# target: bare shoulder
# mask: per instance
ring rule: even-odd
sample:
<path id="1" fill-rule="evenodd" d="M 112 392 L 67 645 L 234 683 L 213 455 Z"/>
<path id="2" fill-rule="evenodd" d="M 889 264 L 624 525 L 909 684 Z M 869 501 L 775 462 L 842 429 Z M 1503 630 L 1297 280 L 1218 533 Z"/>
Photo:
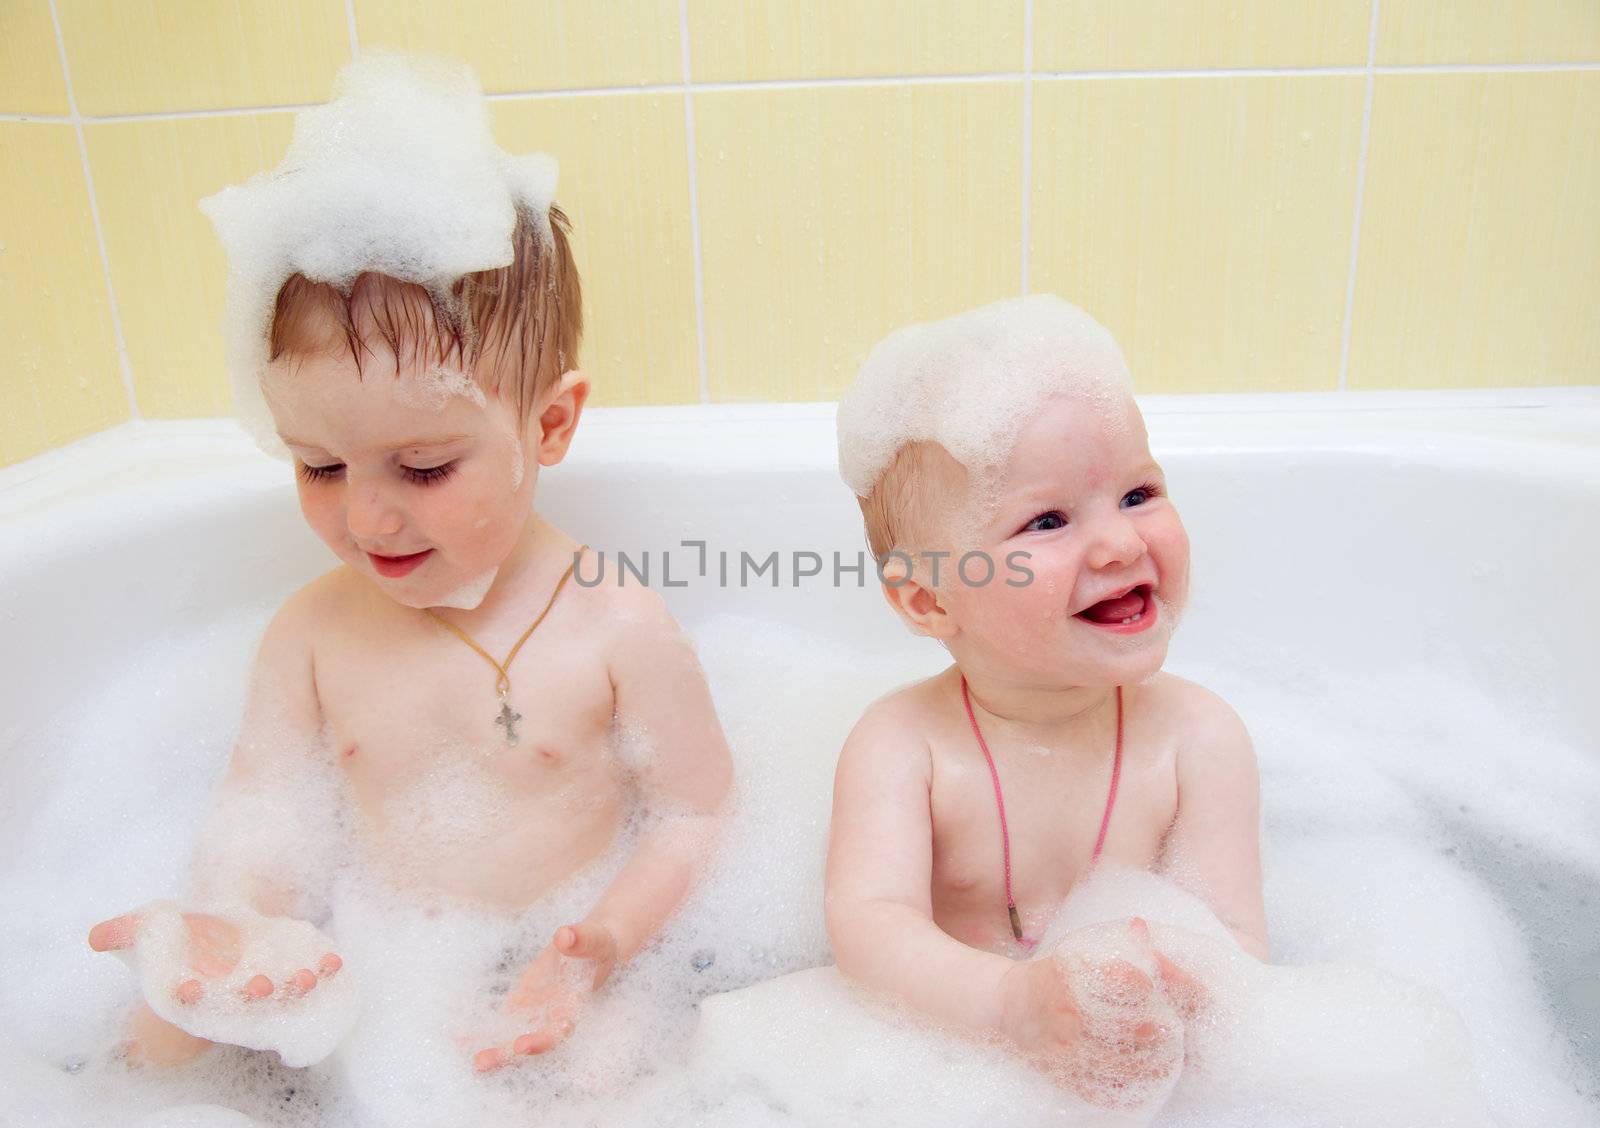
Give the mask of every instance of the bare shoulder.
<path id="1" fill-rule="evenodd" d="M 1256 762 L 1253 746 L 1247 728 L 1235 709 L 1217 693 L 1198 683 L 1163 671 L 1145 685 L 1176 734 L 1180 769 L 1227 764 L 1235 768 L 1254 771 Z"/>
<path id="2" fill-rule="evenodd" d="M 563 597 L 583 606 L 585 622 L 600 627 L 612 641 L 627 642 L 640 633 L 656 634 L 665 629 L 681 630 L 660 594 L 634 576 L 620 572 L 615 561 L 602 555 L 586 553 L 575 571 Z"/>
<path id="3" fill-rule="evenodd" d="M 936 703 L 938 678 L 934 677 L 900 688 L 878 699 L 867 708 L 847 738 L 839 759 L 838 776 L 840 780 L 858 775 L 879 778 L 882 773 L 917 773 L 931 779 L 932 760 L 929 723 L 930 707 Z"/>
<path id="4" fill-rule="evenodd" d="M 311 648 L 317 629 L 335 619 L 338 612 L 354 593 L 350 590 L 349 579 L 352 574 L 348 568 L 340 566 L 308 582 L 290 596 L 269 621 L 263 640 L 263 652 Z"/>

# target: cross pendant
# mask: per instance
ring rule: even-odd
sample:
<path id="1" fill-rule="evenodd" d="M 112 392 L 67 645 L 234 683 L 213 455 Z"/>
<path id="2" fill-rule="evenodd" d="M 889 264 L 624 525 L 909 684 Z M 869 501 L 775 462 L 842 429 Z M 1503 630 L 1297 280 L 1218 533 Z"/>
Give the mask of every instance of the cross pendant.
<path id="1" fill-rule="evenodd" d="M 494 723 L 504 727 L 507 746 L 517 743 L 518 736 L 514 728 L 515 723 L 522 718 L 522 714 L 514 712 L 507 701 L 503 699 L 500 713 Z"/>

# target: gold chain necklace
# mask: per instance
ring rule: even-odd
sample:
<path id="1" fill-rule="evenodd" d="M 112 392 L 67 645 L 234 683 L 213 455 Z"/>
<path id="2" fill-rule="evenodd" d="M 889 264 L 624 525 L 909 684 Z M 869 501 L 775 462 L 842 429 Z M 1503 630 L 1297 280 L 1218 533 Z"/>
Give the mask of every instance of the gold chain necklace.
<path id="1" fill-rule="evenodd" d="M 509 667 L 524 644 L 545 619 L 563 588 L 572 575 L 582 554 L 589 546 L 583 545 L 574 556 L 573 563 L 565 570 L 546 604 L 537 617 L 517 641 L 503 662 L 498 661 L 461 629 L 427 608 L 422 609 L 430 618 L 453 633 L 494 667 L 497 671 L 496 690 L 501 702 L 500 712 L 494 723 L 504 728 L 507 746 L 517 743 L 518 737 L 514 727 L 523 716 L 510 708 L 508 697 L 510 688 Z"/>

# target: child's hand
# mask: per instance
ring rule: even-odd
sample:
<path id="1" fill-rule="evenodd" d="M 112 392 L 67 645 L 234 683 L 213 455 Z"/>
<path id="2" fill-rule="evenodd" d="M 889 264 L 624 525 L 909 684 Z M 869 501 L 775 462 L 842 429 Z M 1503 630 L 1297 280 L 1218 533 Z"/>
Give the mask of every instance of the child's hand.
<path id="1" fill-rule="evenodd" d="M 180 980 L 174 988 L 174 995 L 181 1003 L 193 1005 L 203 999 L 206 989 L 203 979 L 230 977 L 237 965 L 244 944 L 239 927 L 225 918 L 209 914 L 185 913 L 183 917 L 187 932 L 186 964 L 199 978 L 191 977 Z M 319 981 L 335 975 L 343 965 L 337 953 L 329 952 L 321 957 L 317 969 L 301 968 L 276 985 L 266 974 L 257 972 L 245 984 L 242 994 L 247 1000 L 266 999 L 276 994 L 290 998 L 302 996 L 314 989 Z M 137 940 L 142 919 L 138 914 L 127 914 L 98 923 L 90 930 L 88 942 L 95 951 L 105 952 L 131 948 Z"/>
<path id="2" fill-rule="evenodd" d="M 505 1008 L 535 1024 L 533 1029 L 517 1037 L 509 1046 L 481 1049 L 474 1057 L 474 1067 L 480 1071 L 494 1070 L 519 1056 L 541 1054 L 557 1046 L 572 1033 L 587 998 L 607 980 L 617 961 L 617 942 L 609 928 L 596 922 L 583 922 L 558 928 L 553 940 L 529 966 L 505 1000 Z"/>
<path id="3" fill-rule="evenodd" d="M 1091 1103 L 1113 1107 L 1139 1104 L 1181 1065 L 1180 1031 L 1173 1029 L 1170 1009 L 1163 1012 L 1162 995 L 1186 1021 L 1195 1017 L 1207 1003 L 1202 985 L 1159 952 L 1154 952 L 1161 991 L 1151 977 L 1126 960 L 1114 958 L 1096 962 L 1078 977 L 1081 995 L 1075 991 L 1062 964 L 1052 957 L 1016 965 L 1003 981 L 1003 1032 L 1044 1071 Z M 1149 945 L 1149 931 L 1141 919 L 1133 917 L 1129 926 L 1138 942 Z"/>
<path id="4" fill-rule="evenodd" d="M 229 977 L 239 962 L 243 939 L 237 924 L 213 914 L 183 914 L 186 930 L 185 965 L 205 980 Z M 132 1058 L 157 1066 L 174 1066 L 185 1063 L 209 1049 L 214 1043 L 184 1030 L 161 1018 L 146 1003 L 135 1011 L 127 1050 Z M 246 1001 L 265 999 L 276 993 L 287 999 L 302 996 L 339 971 L 343 963 L 334 952 L 323 955 L 316 972 L 304 968 L 287 978 L 279 989 L 262 973 L 249 978 L 241 994 Z M 138 914 L 127 914 L 99 923 L 91 929 L 87 942 L 97 952 L 126 950 L 135 945 L 144 919 Z M 204 997 L 206 989 L 202 978 L 185 977 L 173 986 L 173 997 L 182 1005 L 193 1006 Z"/>

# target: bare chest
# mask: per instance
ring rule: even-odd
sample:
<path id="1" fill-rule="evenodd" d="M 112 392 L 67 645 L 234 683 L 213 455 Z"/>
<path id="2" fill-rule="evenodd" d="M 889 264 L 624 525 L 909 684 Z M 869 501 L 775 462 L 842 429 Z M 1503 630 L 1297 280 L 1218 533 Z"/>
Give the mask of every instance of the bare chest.
<path id="1" fill-rule="evenodd" d="M 364 632 L 332 631 L 319 641 L 314 662 L 319 697 L 338 761 L 363 805 L 377 803 L 386 793 L 413 788 L 428 776 L 455 771 L 482 777 L 509 800 L 570 791 L 573 787 L 612 785 L 615 775 L 610 737 L 614 703 L 603 656 L 561 631 L 528 642 L 508 669 L 510 686 L 504 698 L 498 693 L 496 668 L 457 638 L 419 616 L 420 621 Z"/>
<path id="2" fill-rule="evenodd" d="M 1156 729 L 1129 726 L 1113 799 L 1114 749 L 1108 746 L 1100 755 L 1081 749 L 1065 753 L 991 746 L 995 764 L 993 774 L 968 730 L 936 745 L 930 799 L 933 826 L 932 893 L 935 922 L 952 935 L 976 947 L 1014 954 L 1006 892 L 1009 847 L 1010 887 L 1027 936 L 1038 937 L 1075 883 L 1086 873 L 1099 841 L 1102 862 L 1146 869 L 1155 863 L 1177 812 L 1175 744 Z"/>

